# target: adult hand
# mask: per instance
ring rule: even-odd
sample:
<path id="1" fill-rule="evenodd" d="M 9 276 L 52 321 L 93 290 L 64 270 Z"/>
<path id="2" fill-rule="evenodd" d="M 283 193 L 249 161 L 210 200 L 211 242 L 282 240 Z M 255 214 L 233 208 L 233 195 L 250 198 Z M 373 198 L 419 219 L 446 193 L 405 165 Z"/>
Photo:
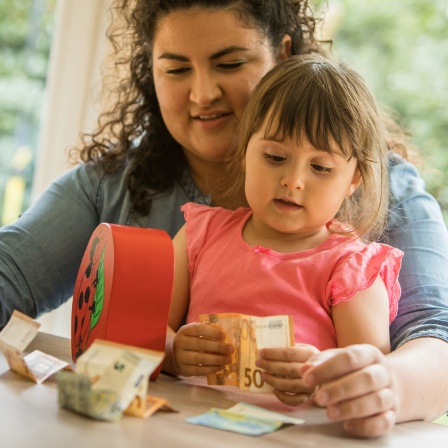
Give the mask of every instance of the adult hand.
<path id="1" fill-rule="evenodd" d="M 234 351 L 233 345 L 223 342 L 227 335 L 219 329 L 213 326 L 200 323 L 190 323 L 180 328 L 174 338 L 173 343 L 173 359 L 176 370 L 179 375 L 188 376 L 201 376 L 210 374 L 218 371 L 224 368 L 224 366 L 231 363 L 231 355 Z"/>
<path id="2" fill-rule="evenodd" d="M 299 344 L 290 348 L 267 348 L 259 350 L 259 357 L 256 362 L 257 367 L 263 369 L 262 380 L 274 387 L 274 393 L 280 401 L 292 406 L 296 406 L 302 404 L 307 401 L 315 390 L 315 386 L 310 387 L 303 382 L 302 378 L 301 369 L 306 361 L 319 352 L 314 346 L 303 344 Z"/>
<path id="3" fill-rule="evenodd" d="M 343 422 L 344 429 L 351 434 L 366 437 L 380 436 L 388 431 L 395 425 L 397 418 L 397 412 L 398 392 L 394 375 L 386 356 L 374 346 L 364 344 L 350 346 L 343 348 L 327 350 L 313 356 L 299 368 L 304 385 L 310 388 L 319 387 L 314 397 L 315 402 L 319 405 L 326 407 L 328 416 L 331 420 Z"/>

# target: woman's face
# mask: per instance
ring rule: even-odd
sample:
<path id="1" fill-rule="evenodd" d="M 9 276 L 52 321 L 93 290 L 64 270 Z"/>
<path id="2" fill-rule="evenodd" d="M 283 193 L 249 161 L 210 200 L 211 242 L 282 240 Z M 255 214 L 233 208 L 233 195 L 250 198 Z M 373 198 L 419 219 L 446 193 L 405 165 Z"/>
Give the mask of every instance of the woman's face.
<path id="1" fill-rule="evenodd" d="M 257 29 L 245 27 L 233 13 L 227 11 L 192 8 L 193 9 L 175 11 L 160 20 L 156 30 L 153 48 L 153 66 L 155 87 L 163 119 L 172 136 L 180 143 L 183 148 L 193 172 L 197 175 L 212 162 L 219 163 L 223 162 L 229 150 L 236 142 L 237 127 L 245 108 L 250 94 L 263 75 L 277 62 L 272 49 L 267 40 Z"/>

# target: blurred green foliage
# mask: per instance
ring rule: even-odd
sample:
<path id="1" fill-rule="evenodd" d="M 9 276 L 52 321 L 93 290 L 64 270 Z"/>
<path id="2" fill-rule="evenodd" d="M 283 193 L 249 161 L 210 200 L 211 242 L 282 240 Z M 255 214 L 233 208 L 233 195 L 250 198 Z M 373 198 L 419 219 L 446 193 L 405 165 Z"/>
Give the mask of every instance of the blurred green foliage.
<path id="1" fill-rule="evenodd" d="M 358 70 L 364 75 L 380 102 L 396 111 L 400 117 L 399 122 L 411 135 L 411 142 L 418 150 L 420 157 L 419 169 L 426 182 L 427 190 L 437 198 L 443 209 L 448 223 L 448 178 L 445 174 L 448 170 L 448 0 L 379 0 L 371 1 L 349 0 L 337 0 L 319 1 L 315 3 L 327 9 L 329 27 L 334 30 L 332 51 Z"/>
<path id="2" fill-rule="evenodd" d="M 333 52 L 355 67 L 364 75 L 380 102 L 395 110 L 401 118 L 400 122 L 411 134 L 413 143 L 418 149 L 421 156 L 420 171 L 427 184 L 427 189 L 438 199 L 448 220 L 448 176 L 444 176 L 448 168 L 448 0 L 377 0 L 370 2 L 358 0 L 314 0 L 317 5 L 328 12 L 330 26 L 335 28 Z M 0 0 L 0 212 L 2 207 L 4 182 L 8 175 L 15 174 L 10 162 L 20 147 L 29 146 L 34 153 L 36 148 L 45 88 L 55 9 L 57 0 Z M 27 169 L 26 176 L 31 184 L 32 164 Z"/>
<path id="3" fill-rule="evenodd" d="M 26 208 L 29 202 L 35 154 L 37 143 L 44 95 L 56 4 L 57 0 L 0 0 L 0 160 L 0 215 L 3 209 L 4 191 L 8 176 L 19 175 L 25 179 L 27 187 L 22 208 Z M 25 165 L 17 161 L 25 149 L 32 154 L 30 162 Z"/>

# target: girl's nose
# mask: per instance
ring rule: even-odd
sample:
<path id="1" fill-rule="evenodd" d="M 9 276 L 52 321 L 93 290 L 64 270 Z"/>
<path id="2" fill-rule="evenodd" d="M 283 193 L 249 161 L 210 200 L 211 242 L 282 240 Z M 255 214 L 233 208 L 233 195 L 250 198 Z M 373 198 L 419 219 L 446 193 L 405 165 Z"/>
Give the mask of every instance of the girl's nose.
<path id="1" fill-rule="evenodd" d="M 298 170 L 291 170 L 291 171 L 284 174 L 281 181 L 281 185 L 282 187 L 286 187 L 291 190 L 299 189 L 302 190 L 304 189 L 304 179 L 302 173 Z"/>
<path id="2" fill-rule="evenodd" d="M 218 82 L 215 77 L 209 74 L 203 74 L 195 76 L 192 84 L 190 94 L 190 101 L 191 101 L 201 106 L 207 106 L 217 99 L 221 98 L 222 94 L 221 88 Z"/>

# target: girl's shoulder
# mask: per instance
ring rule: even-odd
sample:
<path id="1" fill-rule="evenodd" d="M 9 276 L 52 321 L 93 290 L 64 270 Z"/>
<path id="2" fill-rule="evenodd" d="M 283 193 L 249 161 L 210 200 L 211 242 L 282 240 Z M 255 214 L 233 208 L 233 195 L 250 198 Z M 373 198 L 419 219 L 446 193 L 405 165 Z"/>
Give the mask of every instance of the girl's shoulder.
<path id="1" fill-rule="evenodd" d="M 328 287 L 329 294 L 331 298 L 333 306 L 342 301 L 349 300 L 359 291 L 369 288 L 373 283 L 377 277 L 381 277 L 387 289 L 390 301 L 391 309 L 390 316 L 391 320 L 396 316 L 397 308 L 397 303 L 400 296 L 400 286 L 398 282 L 398 277 L 402 262 L 403 252 L 398 249 L 385 244 L 377 243 L 376 242 L 365 244 L 357 240 L 355 240 L 344 245 L 341 245 L 341 249 L 338 261 L 335 266 Z"/>
<path id="2" fill-rule="evenodd" d="M 185 219 L 187 223 L 195 221 L 195 226 L 202 222 L 207 225 L 213 224 L 214 225 L 226 226 L 234 222 L 238 222 L 252 212 L 246 208 L 239 208 L 235 210 L 230 210 L 220 207 L 216 207 L 189 202 L 180 207 L 184 213 Z"/>

